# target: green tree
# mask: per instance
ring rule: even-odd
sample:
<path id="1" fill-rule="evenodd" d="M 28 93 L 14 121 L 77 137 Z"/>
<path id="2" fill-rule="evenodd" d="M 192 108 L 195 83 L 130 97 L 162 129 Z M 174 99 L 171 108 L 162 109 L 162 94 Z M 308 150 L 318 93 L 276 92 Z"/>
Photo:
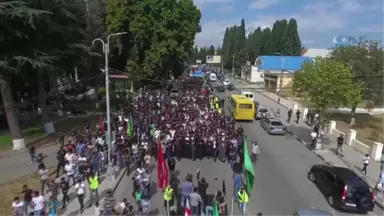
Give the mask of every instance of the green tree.
<path id="1" fill-rule="evenodd" d="M 262 34 L 260 55 L 272 55 L 273 53 L 273 42 L 271 38 L 272 33 L 270 29 L 269 28 L 265 28 L 267 29 L 264 29 Z"/>
<path id="2" fill-rule="evenodd" d="M 277 20 L 273 26 L 271 37 L 271 41 L 270 41 L 273 45 L 272 44 L 273 49 L 272 50 L 273 54 L 278 53 L 280 53 L 284 55 L 287 55 L 288 47 L 287 33 L 288 31 L 288 24 L 286 20 Z"/>
<path id="3" fill-rule="evenodd" d="M 316 58 L 315 63 L 305 62 L 302 70 L 295 73 L 293 84 L 293 92 L 299 97 L 304 98 L 319 111 L 320 121 L 323 123 L 329 120 L 329 108 L 344 106 L 348 106 L 355 101 L 360 99 L 362 90 L 361 85 L 357 84 L 353 82 L 353 75 L 350 69 L 343 63 L 334 59 L 326 59 Z"/>
<path id="4" fill-rule="evenodd" d="M 332 49 L 331 57 L 341 62 L 351 70 L 355 78 L 353 79 L 354 83 L 364 85 L 364 90 L 362 94 L 362 98 L 366 103 L 368 109 L 378 105 L 383 105 L 383 78 L 384 74 L 383 69 L 383 49 L 381 44 L 377 41 L 369 41 L 364 37 L 360 37 L 356 45 L 348 46 L 338 46 Z M 355 118 L 356 108 L 360 100 L 356 100 L 351 105 L 351 119 L 350 123 L 351 125 L 355 124 Z"/>
<path id="5" fill-rule="evenodd" d="M 32 29 L 36 29 L 35 22 L 39 17 L 48 15 L 50 12 L 32 9 L 26 2 L 16 1 L 9 2 L 0 2 L 0 42 L 2 49 L 0 49 L 0 90 L 7 119 L 8 125 L 13 142 L 13 149 L 18 150 L 25 147 L 25 142 L 20 128 L 18 116 L 15 105 L 14 99 L 11 93 L 10 78 L 13 75 L 18 75 L 21 73 L 18 60 L 22 56 L 26 58 L 29 54 L 25 52 L 23 45 L 28 45 L 24 42 L 29 39 L 27 35 L 27 30 Z"/>
<path id="6" fill-rule="evenodd" d="M 292 18 L 292 19 L 289 20 L 287 34 L 287 49 L 284 53 L 288 56 L 299 56 L 301 55 L 302 45 L 298 32 L 298 28 L 296 20 Z"/>
<path id="7" fill-rule="evenodd" d="M 212 44 L 207 51 L 207 55 L 215 55 L 215 48 Z"/>
<path id="8" fill-rule="evenodd" d="M 176 77 L 183 71 L 185 62 L 188 58 L 188 54 L 192 48 L 195 36 L 201 30 L 200 23 L 201 14 L 194 4 L 192 0 L 163 0 L 159 1 L 151 0 L 136 1 L 114 0 L 108 1 L 107 12 L 107 26 L 109 32 L 128 32 L 128 36 L 123 40 L 129 40 L 126 45 L 127 50 L 131 50 L 126 60 L 127 64 L 126 71 L 134 71 L 142 76 L 152 77 L 162 79 L 167 79 L 172 75 Z"/>

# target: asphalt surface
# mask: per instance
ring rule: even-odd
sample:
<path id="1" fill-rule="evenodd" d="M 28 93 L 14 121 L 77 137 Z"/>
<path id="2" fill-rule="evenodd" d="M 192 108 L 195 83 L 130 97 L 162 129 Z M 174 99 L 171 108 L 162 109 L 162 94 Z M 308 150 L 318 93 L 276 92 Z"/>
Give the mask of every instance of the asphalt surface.
<path id="1" fill-rule="evenodd" d="M 256 215 L 259 211 L 266 215 L 291 215 L 296 210 L 302 208 L 316 208 L 326 210 L 336 215 L 353 215 L 350 213 L 339 212 L 330 207 L 322 194 L 313 183 L 307 179 L 307 172 L 313 164 L 323 164 L 324 162 L 295 139 L 289 135 L 281 136 L 272 136 L 267 134 L 260 126 L 259 121 L 252 122 L 237 122 L 237 126 L 242 125 L 248 137 L 248 142 L 249 152 L 251 149 L 251 141 L 256 140 L 259 142 L 261 154 L 259 160 L 255 166 L 255 184 L 251 195 L 248 209 L 250 215 Z M 220 162 L 215 163 L 211 160 L 193 161 L 183 159 L 177 163 L 176 169 L 179 171 L 179 179 L 183 181 L 187 173 L 192 173 L 196 184 L 196 171 L 200 168 L 200 177 L 205 177 L 210 185 L 207 192 L 210 194 L 212 199 L 215 191 L 221 189 L 224 180 L 226 184 L 228 208 L 229 212 L 231 208 L 231 201 L 233 192 L 232 173 L 228 164 Z M 123 178 L 115 193 L 115 198 L 120 201 L 125 197 L 133 204 L 132 191 L 132 176 Z M 163 206 L 163 193 L 154 185 L 151 190 L 153 195 L 151 201 L 152 209 L 152 214 L 158 214 L 165 215 L 165 210 Z M 256 98 L 261 105 L 269 108 L 273 112 L 276 107 L 276 103 L 254 91 Z M 227 99 L 230 94 L 236 93 L 236 91 L 230 92 L 216 93 L 221 97 Z M 152 181 L 157 182 L 157 171 L 155 167 L 152 171 Z M 383 213 L 379 208 L 375 208 L 375 211 L 368 215 L 383 215 Z M 234 204 L 234 215 L 240 215 L 236 202 Z M 281 110 L 283 118 L 287 111 L 283 106 Z M 213 86 L 221 85 L 221 81 L 217 81 Z"/>

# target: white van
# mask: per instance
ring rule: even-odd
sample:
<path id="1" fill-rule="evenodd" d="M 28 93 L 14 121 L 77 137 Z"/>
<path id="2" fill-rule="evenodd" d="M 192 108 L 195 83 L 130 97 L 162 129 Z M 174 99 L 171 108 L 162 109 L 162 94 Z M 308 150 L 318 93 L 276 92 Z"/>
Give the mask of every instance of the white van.
<path id="1" fill-rule="evenodd" d="M 217 78 L 216 74 L 214 73 L 210 73 L 209 76 L 209 80 L 212 82 L 216 82 Z"/>
<path id="2" fill-rule="evenodd" d="M 252 100 L 253 102 L 254 100 L 254 94 L 251 92 L 244 91 L 243 93 L 243 90 L 240 94 Z"/>

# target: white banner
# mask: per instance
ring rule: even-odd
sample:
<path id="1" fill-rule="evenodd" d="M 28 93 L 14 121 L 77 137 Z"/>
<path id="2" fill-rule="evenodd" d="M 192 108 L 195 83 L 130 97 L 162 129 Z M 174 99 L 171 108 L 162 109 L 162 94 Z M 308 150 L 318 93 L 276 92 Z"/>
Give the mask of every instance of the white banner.
<path id="1" fill-rule="evenodd" d="M 197 59 L 196 62 L 196 64 L 201 64 L 202 62 L 202 60 Z"/>
<path id="2" fill-rule="evenodd" d="M 221 63 L 221 56 L 217 55 L 209 55 L 211 56 L 206 56 L 206 63 L 211 64 L 217 64 Z"/>

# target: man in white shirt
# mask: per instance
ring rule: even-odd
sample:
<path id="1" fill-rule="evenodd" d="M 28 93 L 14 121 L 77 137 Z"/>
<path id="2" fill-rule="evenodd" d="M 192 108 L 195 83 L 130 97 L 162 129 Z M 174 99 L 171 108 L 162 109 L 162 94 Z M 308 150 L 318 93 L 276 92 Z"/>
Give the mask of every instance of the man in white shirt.
<path id="1" fill-rule="evenodd" d="M 84 198 L 85 190 L 85 186 L 84 182 L 83 182 L 80 180 L 79 179 L 75 186 L 77 197 L 80 205 L 80 209 L 81 213 L 83 212 L 84 208 Z"/>
<path id="2" fill-rule="evenodd" d="M 34 216 L 42 216 L 43 214 L 43 212 L 42 212 L 45 206 L 44 205 L 44 197 L 41 195 L 40 195 L 38 191 L 35 191 L 34 193 L 34 197 L 32 199 L 32 204 L 34 211 Z"/>
<path id="3" fill-rule="evenodd" d="M 66 179 L 69 185 L 70 179 L 72 179 L 72 183 L 74 186 L 75 182 L 75 177 L 74 179 L 75 171 L 75 165 L 67 161 L 65 166 L 64 169 L 66 173 Z"/>
<path id="4" fill-rule="evenodd" d="M 316 145 L 317 141 L 317 133 L 314 131 L 312 131 L 310 135 L 311 135 L 312 148 L 314 149 Z"/>
<path id="5" fill-rule="evenodd" d="M 24 203 L 22 202 L 20 202 L 19 197 L 15 197 L 14 200 L 14 202 L 12 204 L 13 212 L 15 216 L 22 216 L 23 214 L 23 209 Z"/>
<path id="6" fill-rule="evenodd" d="M 72 151 L 68 151 L 65 155 L 65 160 L 69 162 L 69 163 L 73 163 L 74 158 L 73 155 L 74 155 Z"/>
<path id="7" fill-rule="evenodd" d="M 363 157 L 362 161 L 363 159 L 363 167 L 361 171 L 366 175 L 367 175 L 367 168 L 370 163 L 370 159 L 371 161 L 369 154 L 367 154 Z"/>

